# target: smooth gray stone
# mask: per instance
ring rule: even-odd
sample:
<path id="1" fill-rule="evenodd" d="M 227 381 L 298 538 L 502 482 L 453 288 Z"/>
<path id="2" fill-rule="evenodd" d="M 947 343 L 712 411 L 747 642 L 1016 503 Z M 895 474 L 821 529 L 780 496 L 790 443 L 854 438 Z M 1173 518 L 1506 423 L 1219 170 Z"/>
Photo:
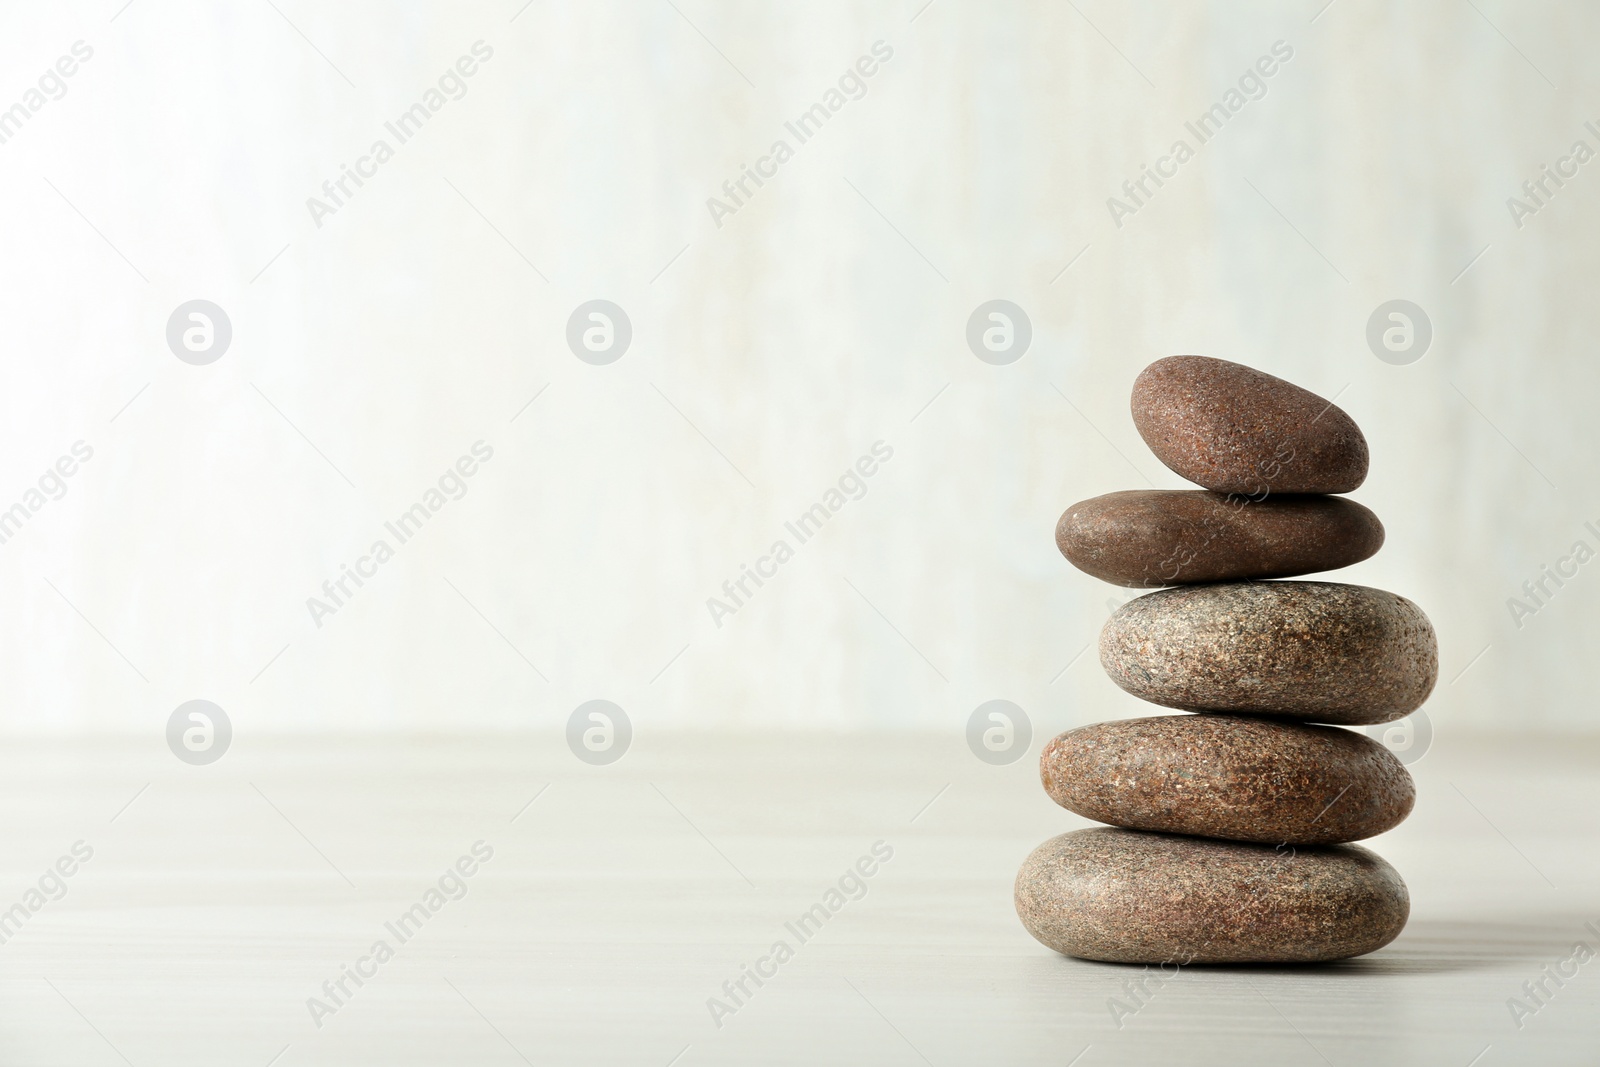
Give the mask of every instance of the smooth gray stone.
<path id="1" fill-rule="evenodd" d="M 1386 747 L 1364 734 L 1344 729 L 1240 715 L 1181 714 L 1099 723 L 1064 732 L 1046 744 L 1040 758 L 1041 777 L 1047 793 L 1060 805 L 1084 817 L 1116 826 L 1268 844 L 1334 844 L 1375 836 L 1401 823 L 1414 807 L 1415 785 L 1407 769 Z"/>
<path id="2" fill-rule="evenodd" d="M 1437 644 L 1433 628 L 1418 606 L 1397 594 L 1361 586 L 1319 582 L 1269 581 L 1179 587 L 1144 595 L 1118 608 L 1102 630 L 1098 647 L 1103 668 L 1119 687 L 1143 700 L 1183 710 L 1253 713 L 1341 725 L 1375 724 L 1399 719 L 1419 707 L 1431 692 L 1438 675 Z"/>
<path id="3" fill-rule="evenodd" d="M 1364 482 L 1369 462 L 1368 444 L 1354 421 L 1340 408 L 1308 390 L 1247 366 L 1204 356 L 1184 355 L 1160 359 L 1141 372 L 1133 387 L 1131 408 L 1136 427 L 1154 454 L 1175 473 L 1205 488 L 1224 493 L 1346 493 Z"/>
<path id="4" fill-rule="evenodd" d="M 1023 862 L 1015 886 L 1016 911 L 1031 935 L 1055 951 L 1085 959 L 1182 967 L 1192 963 L 1286 963 L 1336 960 L 1372 952 L 1396 938 L 1409 915 L 1409 893 L 1396 871 L 1381 858 L 1357 845 L 1278 848 L 1113 828 L 1094 828 L 1063 834 L 1044 843 Z"/>

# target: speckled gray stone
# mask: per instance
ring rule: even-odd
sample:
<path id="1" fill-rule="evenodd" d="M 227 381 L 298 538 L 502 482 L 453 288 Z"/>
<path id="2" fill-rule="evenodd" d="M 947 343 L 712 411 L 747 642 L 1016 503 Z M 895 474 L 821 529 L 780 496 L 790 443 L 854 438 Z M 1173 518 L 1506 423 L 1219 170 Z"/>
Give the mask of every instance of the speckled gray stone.
<path id="1" fill-rule="evenodd" d="M 1360 486 L 1366 475 L 1369 461 L 1366 441 L 1351 417 L 1330 402 L 1292 383 L 1239 364 L 1200 355 L 1168 356 L 1150 365 L 1136 379 L 1132 393 L 1132 415 L 1138 431 L 1161 462 L 1186 479 L 1214 491 L 1244 493 L 1346 493 Z"/>
<path id="2" fill-rule="evenodd" d="M 1321 582 L 1267 581 L 1180 587 L 1144 595 L 1118 608 L 1100 633 L 1101 664 L 1118 687 L 1142 699 L 1181 710 L 1246 712 L 1343 725 L 1379 724 L 1403 717 L 1421 705 L 1434 687 L 1438 671 L 1437 644 L 1432 626 L 1417 605 L 1394 593 L 1360 586 Z"/>
<path id="3" fill-rule="evenodd" d="M 1270 496 L 1263 500 L 1206 491 L 1136 490 L 1111 493 L 1076 503 L 1061 516 L 1056 529 L 1057 548 L 1080 570 L 1119 586 L 1148 587 L 1293 576 L 1346 567 L 1374 555 L 1384 542 L 1384 528 L 1374 513 L 1353 501 L 1331 496 Z"/>
<path id="4" fill-rule="evenodd" d="M 1393 940 L 1404 927 L 1409 911 L 1408 891 L 1397 873 L 1382 859 L 1357 845 L 1275 849 L 1271 847 L 1114 828 L 1095 828 L 1063 834 L 1044 843 L 1023 862 L 1015 886 L 1015 906 L 1025 927 L 1037 940 L 1060 953 L 1095 960 L 1180 966 L 1192 963 L 1285 963 L 1335 960 L 1372 952 Z"/>
<path id="5" fill-rule="evenodd" d="M 1353 841 L 1377 835 L 1399 824 L 1411 812 L 1415 795 L 1414 782 L 1403 764 L 1381 744 L 1360 732 L 1232 714 L 1160 716 L 1094 724 L 1063 733 L 1046 744 L 1040 759 L 1042 781 L 1052 800 L 1081 816 L 1116 826 L 1269 844 L 1321 845 Z"/>

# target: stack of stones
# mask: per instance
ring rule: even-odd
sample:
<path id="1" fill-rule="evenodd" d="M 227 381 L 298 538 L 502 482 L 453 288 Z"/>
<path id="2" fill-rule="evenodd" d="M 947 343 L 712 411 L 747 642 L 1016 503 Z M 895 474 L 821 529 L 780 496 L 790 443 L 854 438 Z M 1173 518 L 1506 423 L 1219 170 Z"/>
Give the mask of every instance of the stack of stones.
<path id="1" fill-rule="evenodd" d="M 1197 356 L 1158 360 L 1138 377 L 1132 393 L 1133 418 L 1142 437 L 1162 463 L 1204 490 L 1117 492 L 1073 505 L 1060 519 L 1056 541 L 1068 560 L 1091 575 L 1124 587 L 1171 587 L 1131 600 L 1112 615 L 1099 638 L 1101 664 L 1119 688 L 1155 704 L 1194 713 L 1099 723 L 1060 734 L 1042 752 L 1041 776 L 1051 799 L 1081 816 L 1111 825 L 1061 834 L 1032 852 L 1016 882 L 1016 909 L 1031 935 L 1060 953 L 1096 960 L 1153 964 L 1325 961 L 1368 953 L 1394 940 L 1406 923 L 1410 904 L 1405 884 L 1385 860 L 1352 843 L 1400 824 L 1414 805 L 1414 784 L 1405 767 L 1375 739 L 1344 727 L 1393 721 L 1420 707 L 1437 680 L 1437 647 L 1431 624 L 1416 604 L 1389 592 L 1354 585 L 1279 579 L 1348 566 L 1374 555 L 1385 539 L 1374 513 L 1338 495 L 1359 487 L 1369 466 L 1366 439 L 1345 412 L 1304 389 L 1239 364 Z"/>

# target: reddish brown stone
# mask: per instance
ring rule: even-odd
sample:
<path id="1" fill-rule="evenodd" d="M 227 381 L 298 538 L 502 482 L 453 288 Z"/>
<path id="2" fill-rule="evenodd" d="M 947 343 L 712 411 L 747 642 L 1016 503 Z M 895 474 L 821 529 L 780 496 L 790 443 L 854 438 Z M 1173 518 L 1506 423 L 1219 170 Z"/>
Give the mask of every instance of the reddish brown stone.
<path id="1" fill-rule="evenodd" d="M 1143 439 L 1162 462 L 1185 479 L 1217 492 L 1259 495 L 1267 493 L 1344 493 L 1359 487 L 1368 472 L 1368 447 L 1360 430 L 1345 412 L 1313 393 L 1268 374 L 1231 362 L 1200 356 L 1172 356 L 1151 364 L 1135 380 L 1132 395 L 1132 417 Z"/>
<path id="2" fill-rule="evenodd" d="M 1181 710 L 1246 712 L 1343 725 L 1375 724 L 1399 719 L 1421 705 L 1434 687 L 1438 671 L 1437 644 L 1430 622 L 1415 604 L 1393 593 L 1360 586 L 1321 582 L 1269 581 L 1178 587 L 1141 596 L 1117 609 L 1101 632 L 1099 648 L 1102 665 L 1117 686 L 1142 699 Z"/>
<path id="3" fill-rule="evenodd" d="M 1192 963 L 1274 963 L 1327 961 L 1370 953 L 1396 938 L 1410 913 L 1408 891 L 1396 871 L 1382 859 L 1357 845 L 1278 848 L 1113 828 L 1095 828 L 1059 835 L 1040 846 L 1023 863 L 1015 885 L 1015 906 L 1025 927 L 1037 940 L 1058 952 L 1087 959 L 1179 967 Z"/>
<path id="4" fill-rule="evenodd" d="M 1081 816 L 1116 826 L 1269 844 L 1325 845 L 1364 839 L 1397 826 L 1412 810 L 1415 792 L 1410 773 L 1390 751 L 1366 735 L 1345 729 L 1218 714 L 1164 716 L 1100 723 L 1065 732 L 1047 743 L 1041 756 L 1041 778 L 1052 800 Z"/>
<path id="5" fill-rule="evenodd" d="M 1376 515 L 1358 503 L 1331 496 L 1273 496 L 1257 501 L 1242 495 L 1226 495 L 1203 490 L 1180 491 L 1136 490 L 1112 493 L 1076 503 L 1061 516 L 1056 529 L 1056 543 L 1067 559 L 1084 572 L 1117 585 L 1143 587 L 1285 577 L 1341 568 L 1373 556 L 1383 544 L 1384 530 Z"/>

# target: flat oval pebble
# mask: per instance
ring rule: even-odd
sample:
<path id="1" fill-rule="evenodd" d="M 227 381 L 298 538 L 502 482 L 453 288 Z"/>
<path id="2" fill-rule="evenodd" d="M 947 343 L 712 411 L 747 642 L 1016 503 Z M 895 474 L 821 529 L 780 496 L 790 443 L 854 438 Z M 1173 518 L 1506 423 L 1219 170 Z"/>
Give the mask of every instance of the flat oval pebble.
<path id="1" fill-rule="evenodd" d="M 1378 856 L 1356 845 L 1276 849 L 1265 846 L 1110 828 L 1094 828 L 1063 834 L 1043 843 L 1023 863 L 1015 885 L 1015 906 L 1025 927 L 1037 940 L 1058 952 L 1086 959 L 1179 967 L 1192 963 L 1281 963 L 1337 960 L 1372 952 L 1396 938 L 1410 913 L 1408 891 L 1396 871 Z"/>
<path id="2" fill-rule="evenodd" d="M 1361 586 L 1322 582 L 1270 581 L 1178 587 L 1144 595 L 1118 608 L 1101 631 L 1099 649 L 1102 667 L 1120 688 L 1144 700 L 1181 710 L 1246 712 L 1343 725 L 1377 724 L 1398 719 L 1419 707 L 1431 692 L 1438 674 L 1437 644 L 1433 629 L 1420 607 L 1395 593 Z"/>
<path id="3" fill-rule="evenodd" d="M 1384 543 L 1384 526 L 1370 510 L 1350 500 L 1328 496 L 1273 496 L 1260 500 L 1199 490 L 1134 490 L 1107 494 L 1074 504 L 1059 518 L 1055 543 L 1073 565 L 1097 578 L 1123 586 L 1145 587 L 1292 576 L 1342 568 L 1372 557 Z"/>
<path id="4" fill-rule="evenodd" d="M 1345 412 L 1314 393 L 1273 376 L 1236 363 L 1187 354 L 1165 358 L 1150 365 L 1137 377 L 1132 390 L 1132 415 L 1138 431 L 1156 456 L 1178 475 L 1205 488 L 1224 493 L 1345 493 L 1358 487 L 1368 473 L 1368 446 L 1359 428 Z"/>
<path id="5" fill-rule="evenodd" d="M 1084 817 L 1115 826 L 1269 844 L 1324 845 L 1364 839 L 1397 826 L 1412 810 L 1416 791 L 1408 770 L 1387 748 L 1364 734 L 1338 728 L 1221 714 L 1161 716 L 1094 724 L 1060 734 L 1046 745 L 1041 756 L 1041 777 L 1047 793 L 1060 805 Z"/>

